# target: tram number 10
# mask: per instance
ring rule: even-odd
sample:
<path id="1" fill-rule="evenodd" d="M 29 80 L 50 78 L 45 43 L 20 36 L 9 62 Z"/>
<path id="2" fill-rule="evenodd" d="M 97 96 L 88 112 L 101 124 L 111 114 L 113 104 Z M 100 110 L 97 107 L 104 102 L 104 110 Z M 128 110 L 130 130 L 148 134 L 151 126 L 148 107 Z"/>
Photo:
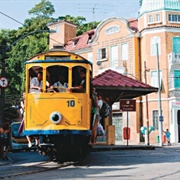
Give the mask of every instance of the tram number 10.
<path id="1" fill-rule="evenodd" d="M 73 100 L 69 100 L 67 101 L 68 107 L 74 107 L 75 105 L 75 101 Z"/>

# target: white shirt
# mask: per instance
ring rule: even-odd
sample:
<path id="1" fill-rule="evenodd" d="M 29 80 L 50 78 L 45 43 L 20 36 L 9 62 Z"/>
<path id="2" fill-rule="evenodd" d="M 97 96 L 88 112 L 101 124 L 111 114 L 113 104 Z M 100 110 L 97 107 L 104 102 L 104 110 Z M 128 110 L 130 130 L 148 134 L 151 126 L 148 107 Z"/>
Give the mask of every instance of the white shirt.
<path id="1" fill-rule="evenodd" d="M 42 80 L 39 82 L 37 77 L 33 77 L 30 82 L 30 92 L 42 92 L 37 89 L 32 89 L 34 88 L 31 89 L 32 86 L 36 86 L 42 88 Z M 47 82 L 46 80 L 46 85 L 49 86 L 48 80 Z"/>
<path id="2" fill-rule="evenodd" d="M 68 88 L 68 84 L 66 83 L 63 84 L 59 81 L 55 83 L 54 84 L 53 86 L 55 87 L 59 87 Z M 64 89 L 58 89 L 59 92 L 66 92 L 66 90 Z"/>
<path id="3" fill-rule="evenodd" d="M 99 109 L 101 109 L 103 105 L 103 101 L 101 99 L 99 100 L 98 101 L 98 105 Z"/>
<path id="4" fill-rule="evenodd" d="M 35 86 L 43 88 L 42 87 L 42 80 L 39 82 L 37 77 L 33 77 L 30 82 L 30 92 L 41 92 L 37 89 L 31 89 L 32 86 Z"/>
<path id="5" fill-rule="evenodd" d="M 103 101 L 101 100 L 102 99 L 98 100 L 98 107 L 96 109 L 96 114 L 99 115 L 100 115 L 99 112 L 103 105 Z"/>

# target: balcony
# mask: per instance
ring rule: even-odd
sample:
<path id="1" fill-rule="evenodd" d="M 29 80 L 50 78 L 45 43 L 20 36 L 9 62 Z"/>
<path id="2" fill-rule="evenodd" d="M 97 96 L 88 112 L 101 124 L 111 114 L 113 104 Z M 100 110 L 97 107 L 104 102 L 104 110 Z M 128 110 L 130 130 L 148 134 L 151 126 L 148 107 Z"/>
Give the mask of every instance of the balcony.
<path id="1" fill-rule="evenodd" d="M 168 61 L 170 66 L 173 65 L 178 65 L 179 64 L 180 66 L 180 53 L 176 53 L 172 52 L 169 54 L 168 55 Z"/>
<path id="2" fill-rule="evenodd" d="M 169 92 L 169 97 L 172 98 L 173 97 L 177 99 L 180 99 L 180 89 L 178 88 L 174 89 L 170 89 Z"/>

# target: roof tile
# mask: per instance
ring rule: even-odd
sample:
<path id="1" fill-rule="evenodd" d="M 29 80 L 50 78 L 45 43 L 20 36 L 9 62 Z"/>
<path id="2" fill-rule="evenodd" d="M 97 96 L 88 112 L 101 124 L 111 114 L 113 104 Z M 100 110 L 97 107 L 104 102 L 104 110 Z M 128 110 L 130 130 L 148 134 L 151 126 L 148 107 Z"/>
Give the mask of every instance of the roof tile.
<path id="1" fill-rule="evenodd" d="M 98 86 L 104 86 L 119 87 L 117 86 L 124 87 L 138 87 L 149 88 L 153 88 L 153 87 L 140 81 L 134 79 L 126 76 L 122 74 L 118 73 L 115 71 L 108 69 L 110 70 L 107 70 L 101 74 L 98 75 L 93 78 L 93 85 Z"/>

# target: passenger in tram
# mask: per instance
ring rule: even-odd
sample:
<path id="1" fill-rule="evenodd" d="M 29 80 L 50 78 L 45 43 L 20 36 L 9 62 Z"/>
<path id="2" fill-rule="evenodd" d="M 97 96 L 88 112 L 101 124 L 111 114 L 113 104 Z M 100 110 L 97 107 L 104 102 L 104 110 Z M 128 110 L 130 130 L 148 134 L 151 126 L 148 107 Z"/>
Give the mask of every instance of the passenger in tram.
<path id="1" fill-rule="evenodd" d="M 81 80 L 79 85 L 77 86 L 75 86 L 67 89 L 70 91 L 77 92 L 85 92 L 86 88 L 86 70 L 85 69 L 81 69 L 80 74 L 80 78 Z"/>
<path id="2" fill-rule="evenodd" d="M 42 83 L 43 73 L 42 72 L 38 72 L 37 75 L 37 77 L 33 77 L 30 82 L 30 92 L 42 92 L 43 91 L 42 88 Z M 50 82 L 46 81 L 46 86 L 49 87 L 49 83 Z"/>
<path id="3" fill-rule="evenodd" d="M 57 92 L 66 92 L 66 90 L 68 87 L 68 83 L 65 82 L 65 78 L 63 74 L 60 74 L 59 76 L 59 80 L 53 84 L 53 89 Z"/>

